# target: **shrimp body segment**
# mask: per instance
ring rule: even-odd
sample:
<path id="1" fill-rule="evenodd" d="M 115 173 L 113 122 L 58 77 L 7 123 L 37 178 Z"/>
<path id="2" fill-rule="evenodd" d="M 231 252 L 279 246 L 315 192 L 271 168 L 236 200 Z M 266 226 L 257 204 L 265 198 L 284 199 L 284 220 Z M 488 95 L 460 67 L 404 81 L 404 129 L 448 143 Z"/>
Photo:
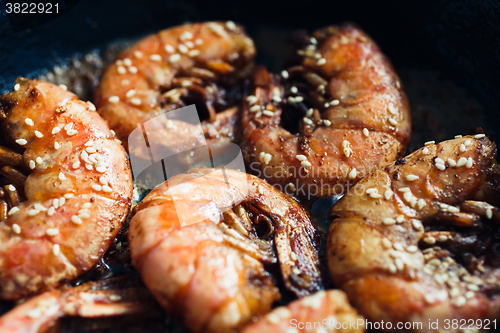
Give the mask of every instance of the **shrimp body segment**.
<path id="1" fill-rule="evenodd" d="M 106 123 L 97 113 L 91 104 L 81 101 L 72 93 L 52 84 L 36 80 L 18 79 L 15 91 L 2 96 L 0 100 L 1 127 L 5 137 L 5 143 L 17 150 L 22 158 L 22 164 L 14 169 L 21 177 L 8 179 L 17 173 L 1 173 L 8 178 L 1 180 L 13 182 L 5 187 L 17 193 L 18 197 L 27 199 L 16 202 L 10 197 L 8 217 L 0 222 L 0 298 L 16 299 L 54 288 L 67 282 L 94 266 L 107 249 L 119 231 L 129 209 L 132 193 L 132 180 L 126 152 L 110 132 Z"/>
<path id="2" fill-rule="evenodd" d="M 231 22 L 210 22 L 186 24 L 170 28 L 144 38 L 123 52 L 114 63 L 110 65 L 103 75 L 95 94 L 95 100 L 98 111 L 108 122 L 111 128 L 116 131 L 118 138 L 128 147 L 128 135 L 142 123 L 163 113 L 195 103 L 202 118 L 208 118 L 202 125 L 207 138 L 216 141 L 231 141 L 239 132 L 233 128 L 239 119 L 238 114 L 234 109 L 241 95 L 242 80 L 250 74 L 255 56 L 255 48 L 253 42 L 245 33 L 242 27 Z M 190 124 L 183 122 L 174 126 L 169 122 L 162 122 L 157 125 L 156 131 L 174 132 L 189 128 Z"/>
<path id="3" fill-rule="evenodd" d="M 147 287 L 168 312 L 177 316 L 194 332 L 229 332 L 245 325 L 252 317 L 269 311 L 273 302 L 281 298 L 272 277 L 264 267 L 279 262 L 286 287 L 300 297 L 322 289 L 316 245 L 316 233 L 308 216 L 298 204 L 260 179 L 238 171 L 211 169 L 197 169 L 188 174 L 182 174 L 171 178 L 168 182 L 152 191 L 141 203 L 138 211 L 131 221 L 129 237 L 133 263 L 140 273 Z"/>
<path id="4" fill-rule="evenodd" d="M 317 332 L 364 332 L 364 320 L 350 304 L 345 293 L 339 290 L 328 290 L 319 292 L 295 301 L 286 306 L 278 307 L 261 318 L 256 322 L 245 327 L 241 333 L 265 332 L 282 333 Z"/>
<path id="5" fill-rule="evenodd" d="M 306 191 L 313 196 L 346 193 L 348 188 L 347 183 L 354 183 L 372 171 L 386 166 L 403 154 L 410 140 L 411 128 L 410 110 L 406 95 L 397 75 L 387 59 L 372 40 L 361 30 L 351 25 L 344 25 L 338 28 L 330 27 L 316 31 L 311 38 L 307 35 L 300 38 L 298 53 L 301 57 L 298 65 L 291 67 L 279 76 L 270 74 L 263 68 L 256 68 L 253 84 L 244 103 L 242 119 L 244 130 L 242 146 L 246 163 L 261 177 L 273 184 L 278 184 L 288 192 L 303 196 Z"/>
<path id="6" fill-rule="evenodd" d="M 498 186 L 491 188 L 491 179 L 499 179 L 495 145 L 482 134 L 474 136 L 461 137 L 437 144 L 430 142 L 424 147 L 390 165 L 384 170 L 376 171 L 359 182 L 330 210 L 333 221 L 328 234 L 328 260 L 330 273 L 335 283 L 348 294 L 350 300 L 364 316 L 373 321 L 407 322 L 423 322 L 423 331 L 436 331 L 426 325 L 429 321 L 439 320 L 439 332 L 456 331 L 443 326 L 445 320 L 497 319 L 500 314 L 500 260 L 499 210 L 489 203 L 475 200 L 485 200 L 492 203 L 498 199 Z"/>

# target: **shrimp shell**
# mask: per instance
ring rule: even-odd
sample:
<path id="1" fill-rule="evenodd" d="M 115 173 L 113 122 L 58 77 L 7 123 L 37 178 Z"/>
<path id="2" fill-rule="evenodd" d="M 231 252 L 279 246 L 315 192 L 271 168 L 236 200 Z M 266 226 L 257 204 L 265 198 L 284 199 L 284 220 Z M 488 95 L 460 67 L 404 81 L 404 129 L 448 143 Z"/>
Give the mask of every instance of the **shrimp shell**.
<path id="1" fill-rule="evenodd" d="M 30 171 L 23 188 L 27 200 L 10 209 L 7 220 L 0 222 L 0 297 L 6 299 L 17 299 L 60 286 L 93 267 L 113 241 L 120 229 L 129 209 L 133 189 L 130 169 L 126 153 L 118 141 L 114 139 L 105 121 L 95 112 L 90 110 L 90 104 L 79 100 L 74 94 L 50 83 L 35 80 L 17 79 L 18 89 L 0 98 L 1 125 L 8 143 L 23 150 L 23 166 Z"/>

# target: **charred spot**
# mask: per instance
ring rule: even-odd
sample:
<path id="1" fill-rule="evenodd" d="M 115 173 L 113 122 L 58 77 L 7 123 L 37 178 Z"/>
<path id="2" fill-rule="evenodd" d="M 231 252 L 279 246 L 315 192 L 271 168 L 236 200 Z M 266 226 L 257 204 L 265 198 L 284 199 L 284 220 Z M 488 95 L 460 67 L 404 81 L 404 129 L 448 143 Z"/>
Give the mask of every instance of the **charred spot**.
<path id="1" fill-rule="evenodd" d="M 38 90 L 34 88 L 33 88 L 29 91 L 29 95 L 28 98 L 29 98 L 33 101 L 34 101 L 38 98 L 39 94 Z"/>
<path id="2" fill-rule="evenodd" d="M 18 103 L 6 98 L 0 98 L 0 118 L 1 118 L 5 119 L 7 114 L 7 113 Z"/>
<path id="3" fill-rule="evenodd" d="M 393 175 L 393 179 L 395 180 L 399 180 L 400 176 L 400 173 L 399 172 L 395 172 Z"/>
<path id="4" fill-rule="evenodd" d="M 402 159 L 398 159 L 395 163 L 395 165 L 403 165 L 407 162 L 405 158 L 400 158 Z"/>
<path id="5" fill-rule="evenodd" d="M 90 202 L 93 202 L 91 203 L 95 202 L 95 197 L 92 197 L 90 200 Z"/>

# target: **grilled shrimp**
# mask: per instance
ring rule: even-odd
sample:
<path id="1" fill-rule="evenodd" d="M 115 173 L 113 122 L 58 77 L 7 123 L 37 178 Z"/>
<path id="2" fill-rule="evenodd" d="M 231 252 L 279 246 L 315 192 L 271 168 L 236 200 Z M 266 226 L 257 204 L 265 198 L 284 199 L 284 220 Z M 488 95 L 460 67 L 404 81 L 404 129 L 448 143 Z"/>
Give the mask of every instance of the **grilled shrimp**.
<path id="1" fill-rule="evenodd" d="M 244 103 L 242 116 L 243 130 L 242 146 L 245 160 L 252 172 L 290 194 L 294 193 L 300 196 L 336 194 L 347 192 L 350 183 L 354 183 L 373 170 L 387 166 L 403 154 L 410 138 L 411 124 L 409 105 L 400 80 L 387 59 L 372 40 L 361 30 L 351 25 L 344 25 L 339 28 L 330 27 L 316 31 L 312 37 L 301 36 L 303 47 L 297 51 L 303 58 L 300 64 L 282 72 L 280 77 L 269 73 L 263 68 L 256 69 L 252 86 Z"/>
<path id="2" fill-rule="evenodd" d="M 99 112 L 116 132 L 119 139 L 128 147 L 127 136 L 142 123 L 163 113 L 191 104 L 196 103 L 203 120 L 202 126 L 206 138 L 213 142 L 218 141 L 232 141 L 239 132 L 235 127 L 239 122 L 239 113 L 238 102 L 241 98 L 241 84 L 243 79 L 251 74 L 255 53 L 254 43 L 245 33 L 242 27 L 229 21 L 186 24 L 170 28 L 144 38 L 122 53 L 116 61 L 104 73 L 95 94 L 95 101 Z M 186 122 L 173 120 L 161 121 L 159 117 L 154 131 L 162 133 L 163 137 L 174 137 L 189 135 L 195 126 Z M 165 149 L 171 149 L 169 140 L 163 140 Z"/>
<path id="3" fill-rule="evenodd" d="M 337 290 L 329 290 L 327 291 L 322 291 L 293 302 L 286 306 L 283 306 L 275 309 L 261 318 L 255 323 L 249 325 L 242 330 L 242 333 L 262 332 L 285 333 L 312 332 L 364 332 L 364 319 L 350 305 L 344 292 Z"/>
<path id="4" fill-rule="evenodd" d="M 132 180 L 126 153 L 118 141 L 114 139 L 106 123 L 97 113 L 93 104 L 81 101 L 72 93 L 47 82 L 23 79 L 18 79 L 14 91 L 0 97 L 0 122 L 5 146 L 0 147 L 1 181 L 4 186 L 0 194 L 0 204 L 2 212 L 0 216 L 0 298 L 17 299 L 57 287 L 90 269 L 107 249 L 118 233 L 129 209 L 132 192 Z"/>
<path id="5" fill-rule="evenodd" d="M 0 317 L 0 332 L 33 333 L 52 332 L 61 318 L 69 316 L 77 316 L 87 318 L 100 318 L 127 315 L 128 319 L 131 315 L 144 317 L 158 312 L 156 303 L 151 295 L 143 285 L 137 275 L 125 275 L 117 277 L 86 283 L 76 287 L 49 291 L 32 298 Z"/>
<path id="6" fill-rule="evenodd" d="M 498 204 L 498 185 L 499 177 L 495 146 L 483 133 L 473 136 L 460 137 L 437 144 L 430 142 L 424 147 L 390 165 L 384 170 L 376 171 L 359 182 L 330 211 L 333 221 L 328 234 L 328 260 L 330 273 L 337 286 L 344 290 L 355 307 L 365 316 L 374 321 L 405 322 L 422 322 L 424 331 L 443 332 L 458 331 L 452 321 L 476 328 L 477 319 L 485 323 L 485 319 L 500 318 L 500 211 L 490 203 Z M 429 323 L 439 320 L 439 327 L 429 327 Z"/>
<path id="7" fill-rule="evenodd" d="M 322 288 L 316 245 L 316 232 L 307 214 L 294 200 L 286 196 L 262 180 L 238 171 L 217 169 L 197 169 L 188 174 L 180 174 L 154 190 L 140 203 L 137 213 L 130 222 L 129 236 L 132 259 L 147 287 L 168 312 L 177 316 L 194 332 L 229 332 L 246 324 L 252 317 L 269 311 L 273 302 L 281 298 L 271 276 L 263 267 L 279 262 L 285 286 L 298 296 L 305 296 Z"/>

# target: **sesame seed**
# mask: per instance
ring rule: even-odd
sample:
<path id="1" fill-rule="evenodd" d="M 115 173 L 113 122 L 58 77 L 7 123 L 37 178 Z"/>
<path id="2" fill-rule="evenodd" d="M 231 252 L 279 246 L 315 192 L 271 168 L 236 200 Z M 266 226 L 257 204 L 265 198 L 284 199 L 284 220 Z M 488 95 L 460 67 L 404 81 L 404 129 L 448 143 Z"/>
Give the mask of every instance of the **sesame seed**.
<path id="1" fill-rule="evenodd" d="M 48 216 L 52 216 L 55 212 L 55 207 L 49 207 L 48 211 L 47 209 L 47 214 Z"/>
<path id="2" fill-rule="evenodd" d="M 54 244 L 52 250 L 53 254 L 57 256 L 60 254 L 60 245 L 58 244 Z"/>
<path id="3" fill-rule="evenodd" d="M 486 210 L 486 216 L 488 219 L 492 219 L 493 215 L 493 212 L 491 207 L 488 207 Z"/>
<path id="4" fill-rule="evenodd" d="M 327 108 L 331 105 L 329 103 L 325 103 L 324 106 L 326 108 Z"/>
<path id="5" fill-rule="evenodd" d="M 385 249 L 389 249 L 392 248 L 392 243 L 389 239 L 385 238 L 382 239 L 382 244 Z"/>
<path id="6" fill-rule="evenodd" d="M 257 97 L 253 95 L 250 95 L 246 97 L 247 102 L 251 105 L 255 104 L 257 101 Z"/>
<path id="7" fill-rule="evenodd" d="M 188 53 L 188 56 L 192 58 L 196 57 L 200 55 L 200 51 L 195 49 L 192 49 L 194 50 L 190 50 Z"/>
<path id="8" fill-rule="evenodd" d="M 93 165 L 89 163 L 86 163 L 85 166 L 86 169 L 90 171 L 93 170 Z"/>
<path id="9" fill-rule="evenodd" d="M 296 94 L 298 92 L 298 88 L 294 86 L 293 85 L 290 89 L 290 91 L 294 94 Z"/>
<path id="10" fill-rule="evenodd" d="M 199 38 L 194 41 L 195 45 L 202 45 L 203 44 L 203 40 Z"/>
<path id="11" fill-rule="evenodd" d="M 431 304 L 434 303 L 434 297 L 432 295 L 426 294 L 424 297 L 424 299 L 427 304 Z"/>
<path id="12" fill-rule="evenodd" d="M 369 130 L 366 128 L 364 128 L 363 131 L 363 135 L 367 137 L 369 136 Z"/>
<path id="13" fill-rule="evenodd" d="M 58 86 L 64 90 L 67 90 L 67 86 L 63 84 L 59 84 Z"/>
<path id="14" fill-rule="evenodd" d="M 285 70 L 284 69 L 281 73 L 281 75 L 284 79 L 288 79 L 289 77 L 289 73 Z"/>
<path id="15" fill-rule="evenodd" d="M 406 202 L 410 203 L 413 196 L 411 192 L 410 191 L 408 192 L 404 192 L 404 193 L 403 197 Z"/>
<path id="16" fill-rule="evenodd" d="M 312 165 L 309 161 L 305 160 L 306 161 L 301 161 L 301 165 L 305 167 L 311 167 Z"/>
<path id="17" fill-rule="evenodd" d="M 126 72 L 126 68 L 122 66 L 118 66 L 117 68 L 117 72 L 120 74 L 125 74 Z"/>
<path id="18" fill-rule="evenodd" d="M 404 269 L 404 264 L 402 260 L 403 259 L 397 258 L 395 260 L 395 264 L 398 270 L 401 271 Z"/>
<path id="19" fill-rule="evenodd" d="M 267 153 L 264 153 L 262 157 L 262 160 L 264 164 L 268 165 L 272 158 L 272 155 Z"/>
<path id="20" fill-rule="evenodd" d="M 464 143 L 465 146 L 467 146 L 471 145 L 471 140 L 469 139 L 467 139 Z"/>
<path id="21" fill-rule="evenodd" d="M 340 101 L 336 99 L 332 100 L 329 104 L 332 106 L 334 106 L 339 105 Z"/>
<path id="22" fill-rule="evenodd" d="M 296 96 L 295 99 L 295 103 L 299 103 L 303 101 L 303 97 L 301 96 Z"/>
<path id="23" fill-rule="evenodd" d="M 440 242 L 444 242 L 448 240 L 448 237 L 444 235 L 441 235 L 437 237 L 437 241 Z"/>
<path id="24" fill-rule="evenodd" d="M 54 134 L 56 134 L 60 132 L 61 128 L 57 127 L 55 127 L 53 128 L 51 133 Z"/>
<path id="25" fill-rule="evenodd" d="M 130 66 L 129 68 L 128 66 L 128 71 L 132 74 L 136 74 L 138 71 L 138 69 L 134 66 Z"/>
<path id="26" fill-rule="evenodd" d="M 473 298 L 475 295 L 476 294 L 472 291 L 469 291 L 465 293 L 465 298 Z"/>
<path id="27" fill-rule="evenodd" d="M 382 195 L 376 192 L 374 192 L 370 194 L 370 197 L 376 199 L 378 199 L 382 197 Z"/>
<path id="28" fill-rule="evenodd" d="M 397 267 L 392 263 L 390 263 L 388 268 L 390 273 L 394 273 L 393 274 L 397 272 Z"/>
<path id="29" fill-rule="evenodd" d="M 426 146 L 424 149 L 423 147 L 422 153 L 425 155 L 427 155 L 429 152 L 428 148 Z"/>
<path id="30" fill-rule="evenodd" d="M 344 148 L 343 151 L 344 155 L 348 158 L 351 156 L 352 150 L 349 148 Z"/>
<path id="31" fill-rule="evenodd" d="M 402 244 L 398 242 L 397 242 L 393 244 L 395 250 L 403 252 L 401 251 L 404 251 L 404 248 Z"/>
<path id="32" fill-rule="evenodd" d="M 396 223 L 395 219 L 389 218 L 384 218 L 383 220 L 383 224 L 386 225 L 392 225 Z"/>
<path id="33" fill-rule="evenodd" d="M 26 125 L 30 126 L 34 126 L 34 123 L 32 119 L 28 118 L 26 118 L 25 121 Z"/>
<path id="34" fill-rule="evenodd" d="M 74 197 L 74 194 L 70 193 L 68 193 L 64 195 L 64 198 L 69 199 Z"/>
<path id="35" fill-rule="evenodd" d="M 41 157 L 37 157 L 35 160 L 36 163 L 39 164 L 43 163 L 43 159 Z"/>
<path id="36" fill-rule="evenodd" d="M 357 175 L 357 171 L 354 167 L 349 173 L 348 175 L 349 179 L 355 179 Z"/>
<path id="37" fill-rule="evenodd" d="M 326 119 L 327 120 L 323 120 L 324 125 L 328 127 L 329 125 L 330 127 L 332 123 L 331 122 L 331 121 Z"/>
<path id="38" fill-rule="evenodd" d="M 60 172 L 58 176 L 58 178 L 62 181 L 66 179 L 65 175 L 63 174 L 65 173 Z"/>
<path id="39" fill-rule="evenodd" d="M 262 115 L 270 116 L 274 116 L 274 112 L 268 110 L 264 110 L 262 113 L 264 114 Z"/>
<path id="40" fill-rule="evenodd" d="M 179 37 L 180 41 L 189 40 L 193 38 L 193 34 L 192 33 L 188 31 L 184 31 Z"/>
<path id="41" fill-rule="evenodd" d="M 473 159 L 470 157 L 469 157 L 465 165 L 466 168 L 472 168 L 474 160 L 473 162 Z"/>
<path id="42" fill-rule="evenodd" d="M 87 102 L 88 106 L 90 111 L 96 111 L 96 107 L 92 102 L 88 101 Z"/>
<path id="43" fill-rule="evenodd" d="M 466 304 L 466 298 L 462 296 L 459 296 L 455 301 L 455 303 L 454 301 L 455 306 L 460 307 Z"/>
<path id="44" fill-rule="evenodd" d="M 62 146 L 57 142 L 54 143 L 54 148 L 57 150 Z"/>
<path id="45" fill-rule="evenodd" d="M 13 224 L 12 227 L 12 231 L 16 234 L 20 234 L 21 232 L 21 227 L 17 224 Z M 13 207 L 11 210 L 11 212 L 13 208 L 16 208 L 18 211 L 17 207 Z M 10 212 L 9 210 L 9 215 L 11 215 Z"/>
<path id="46" fill-rule="evenodd" d="M 20 88 L 20 84 L 15 84 L 14 89 L 16 91 L 18 91 Z"/>
<path id="47" fill-rule="evenodd" d="M 396 120 L 390 117 L 389 116 L 388 120 L 391 125 L 396 126 L 398 123 Z"/>
<path id="48" fill-rule="evenodd" d="M 411 253 L 414 253 L 418 251 L 418 247 L 414 245 L 411 245 L 407 247 L 406 250 Z"/>
<path id="49" fill-rule="evenodd" d="M 43 136 L 44 135 L 40 132 L 36 130 L 35 129 L 35 133 L 34 131 L 36 137 L 38 138 L 42 138 Z"/>
<path id="50" fill-rule="evenodd" d="M 457 162 L 456 166 L 459 167 L 461 167 L 467 164 L 468 161 L 467 158 L 463 157 L 461 157 Z"/>
<path id="51" fill-rule="evenodd" d="M 75 215 L 74 214 L 71 218 L 71 221 L 74 223 L 80 225 L 78 224 L 82 224 L 82 222 L 81 218 Z"/>
<path id="52" fill-rule="evenodd" d="M 256 112 L 261 110 L 263 108 L 259 105 L 255 105 L 251 107 L 250 110 L 252 112 Z"/>
<path id="53" fill-rule="evenodd" d="M 309 125 L 313 125 L 314 123 L 312 120 L 306 117 L 303 118 L 304 123 L 308 124 Z"/>
<path id="54" fill-rule="evenodd" d="M 479 139 L 485 137 L 485 134 L 478 134 L 474 136 L 475 139 Z"/>
<path id="55" fill-rule="evenodd" d="M 112 192 L 112 188 L 111 187 L 107 185 L 103 185 L 102 188 L 103 191 L 108 193 L 111 192 Z"/>
<path id="56" fill-rule="evenodd" d="M 78 161 L 77 161 L 73 163 L 72 168 L 74 169 L 78 169 L 81 165 L 82 164 Z"/>
<path id="57" fill-rule="evenodd" d="M 388 106 L 388 110 L 391 114 L 395 115 L 399 113 L 398 112 L 397 107 L 396 109 L 392 103 L 389 103 Z"/>
<path id="58" fill-rule="evenodd" d="M 466 148 L 464 144 L 460 144 L 459 151 L 462 153 L 466 151 Z"/>
<path id="59" fill-rule="evenodd" d="M 425 146 L 435 144 L 435 141 L 428 141 L 424 143 Z"/>
<path id="60" fill-rule="evenodd" d="M 175 63 L 177 62 L 181 59 L 181 55 L 179 54 L 173 54 L 169 56 L 169 62 L 171 63 Z"/>
<path id="61" fill-rule="evenodd" d="M 326 60 L 325 58 L 321 58 L 317 60 L 316 64 L 317 66 L 321 66 L 325 64 L 326 64 Z"/>
<path id="62" fill-rule="evenodd" d="M 192 48 L 190 49 L 194 48 L 195 45 L 194 44 L 192 41 L 185 41 L 184 44 L 185 45 L 189 48 Z"/>
<path id="63" fill-rule="evenodd" d="M 456 162 L 456 161 L 450 158 L 447 159 L 448 164 L 452 167 L 455 167 L 457 163 Z"/>
<path id="64" fill-rule="evenodd" d="M 429 236 L 427 237 L 426 237 L 422 240 L 426 243 L 431 245 L 436 243 L 436 238 L 432 237 L 433 236 Z"/>
<path id="65" fill-rule="evenodd" d="M 183 44 L 179 44 L 178 47 L 178 49 L 181 54 L 185 54 L 189 51 L 188 47 Z"/>
<path id="66" fill-rule="evenodd" d="M 384 194 L 385 199 L 388 200 L 393 196 L 393 191 L 389 189 L 385 191 Z"/>
<path id="67" fill-rule="evenodd" d="M 226 23 L 226 27 L 230 30 L 235 30 L 236 28 L 236 24 L 232 21 L 227 21 Z"/>
<path id="68" fill-rule="evenodd" d="M 418 220 L 412 220 L 412 226 L 417 230 L 421 230 L 423 227 L 422 223 Z"/>
<path id="69" fill-rule="evenodd" d="M 96 167 L 96 171 L 97 171 L 101 173 L 105 173 L 106 171 L 106 167 L 102 166 L 98 166 L 100 167 Z"/>
<path id="70" fill-rule="evenodd" d="M 395 83 L 397 89 L 400 89 L 401 87 L 400 81 L 398 80 L 396 80 Z"/>
<path id="71" fill-rule="evenodd" d="M 368 188 L 365 192 L 366 194 L 370 194 L 376 192 L 378 192 L 378 189 L 374 188 Z"/>
<path id="72" fill-rule="evenodd" d="M 154 54 L 150 55 L 150 60 L 155 61 L 162 61 L 162 59 L 161 55 L 157 54 Z"/>
<path id="73" fill-rule="evenodd" d="M 442 171 L 446 169 L 446 166 L 443 164 L 438 163 L 434 165 L 436 166 L 436 168 Z"/>
<path id="74" fill-rule="evenodd" d="M 134 52 L 134 56 L 137 58 L 142 58 L 143 54 L 141 51 L 137 50 L 135 51 Z"/>
<path id="75" fill-rule="evenodd" d="M 64 127 L 65 130 L 69 130 L 73 128 L 74 124 L 75 123 L 71 122 L 66 125 Z"/>
<path id="76" fill-rule="evenodd" d="M 59 234 L 59 229 L 55 228 L 50 228 L 46 230 L 46 234 L 50 236 L 54 236 L 58 234 Z"/>
<path id="77" fill-rule="evenodd" d="M 137 105 L 139 105 L 143 102 L 138 98 L 133 98 L 130 100 L 132 104 Z"/>
<path id="78" fill-rule="evenodd" d="M 424 199 L 419 199 L 417 205 L 419 206 L 417 206 L 419 210 L 420 210 L 427 205 L 426 204 L 426 203 Z"/>
<path id="79" fill-rule="evenodd" d="M 407 175 L 406 178 L 407 181 L 414 181 L 419 179 L 420 178 L 416 175 L 409 174 L 411 175 Z"/>
<path id="80" fill-rule="evenodd" d="M 299 154 L 299 155 L 294 156 L 300 161 L 304 161 L 307 160 L 307 157 L 304 155 Z"/>
<path id="81" fill-rule="evenodd" d="M 405 218 L 404 215 L 398 215 L 397 219 L 396 217 L 396 221 L 397 223 L 401 223 L 403 222 Z"/>
<path id="82" fill-rule="evenodd" d="M 17 139 L 15 142 L 20 145 L 23 146 L 27 144 L 27 140 L 23 139 Z"/>
<path id="83" fill-rule="evenodd" d="M 278 103 L 282 101 L 281 97 L 277 95 L 273 95 L 272 98 L 273 101 Z"/>
<path id="84" fill-rule="evenodd" d="M 112 96 L 108 98 L 108 101 L 112 103 L 116 103 L 120 101 L 120 98 L 117 96 Z"/>
<path id="85" fill-rule="evenodd" d="M 126 96 L 127 97 L 129 98 L 135 95 L 136 94 L 136 90 L 134 89 L 129 89 L 131 90 L 127 91 Z"/>
<path id="86" fill-rule="evenodd" d="M 19 208 L 17 207 L 13 207 L 9 210 L 8 215 L 10 216 L 18 212 L 19 210 Z"/>
<path id="87" fill-rule="evenodd" d="M 131 66 L 132 64 L 132 63 L 131 59 L 128 58 L 124 58 L 123 60 L 123 64 L 126 66 Z"/>
<path id="88" fill-rule="evenodd" d="M 35 209 L 32 209 L 28 211 L 27 215 L 29 216 L 33 216 L 37 215 L 40 211 Z"/>

